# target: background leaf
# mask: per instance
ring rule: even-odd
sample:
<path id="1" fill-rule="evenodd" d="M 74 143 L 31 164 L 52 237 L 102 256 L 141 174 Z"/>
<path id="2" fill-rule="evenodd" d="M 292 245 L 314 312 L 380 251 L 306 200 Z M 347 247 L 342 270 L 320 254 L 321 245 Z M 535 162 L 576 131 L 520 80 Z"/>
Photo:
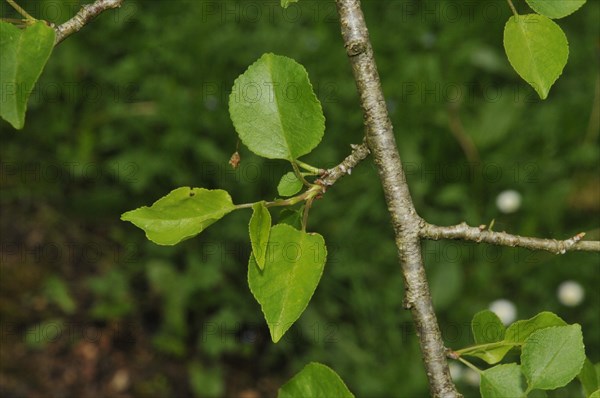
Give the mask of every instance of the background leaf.
<path id="1" fill-rule="evenodd" d="M 330 368 L 322 364 L 313 362 L 307 365 L 296 375 L 283 386 L 279 389 L 278 398 L 355 398 L 338 374 Z"/>
<path id="2" fill-rule="evenodd" d="M 535 14 L 512 16 L 505 25 L 504 36 L 504 45 L 506 53 L 511 64 L 518 74 L 533 87 L 542 99 L 547 98 L 550 88 L 561 74 L 568 58 L 569 50 L 567 39 L 561 28 L 551 20 L 546 17 Z"/>
<path id="3" fill-rule="evenodd" d="M 525 397 L 521 382 L 521 375 L 520 366 L 516 364 L 506 364 L 504 365 L 499 365 L 486 370 L 481 373 L 480 390 L 482 398 L 505 398 L 507 397 L 514 398 Z"/>
<path id="4" fill-rule="evenodd" d="M 28 99 L 54 47 L 55 31 L 44 22 L 38 21 L 22 30 L 9 23 L 0 21 L 0 84 L 2 91 L 0 102 L 0 116 L 7 121 L 17 129 L 23 129 Z"/>
<path id="5" fill-rule="evenodd" d="M 287 8 L 290 4 L 295 3 L 296 3 L 300 0 L 281 0 L 281 5 L 283 8 Z"/>
<path id="6" fill-rule="evenodd" d="M 209 190 L 202 188 L 194 188 L 182 187 L 174 190 L 164 197 L 155 202 L 151 207 L 142 207 L 125 213 L 120 217 L 124 221 L 129 221 L 145 231 L 148 239 L 160 245 L 174 245 L 199 233 L 222 217 L 235 209 L 229 194 L 223 190 Z"/>
<path id="7" fill-rule="evenodd" d="M 579 374 L 585 360 L 585 353 L 582 334 L 580 325 L 575 324 L 566 326 L 551 327 L 534 332 L 526 341 L 522 348 L 521 361 L 522 370 L 528 381 L 528 390 L 539 389 L 549 390 L 564 386 Z"/>
<path id="8" fill-rule="evenodd" d="M 252 205 L 253 211 L 249 224 L 249 233 L 252 249 L 253 256 L 261 270 L 264 269 L 265 257 L 266 257 L 267 247 L 271 225 L 271 217 L 270 213 L 262 201 Z"/>
<path id="9" fill-rule="evenodd" d="M 260 271 L 253 257 L 250 257 L 248 272 L 248 281 L 251 292 L 260 304 L 269 328 L 273 342 L 278 342 L 284 334 L 300 316 L 307 306 L 320 280 L 326 260 L 326 249 L 323 237 L 315 233 L 308 233 L 297 230 L 286 224 L 278 224 L 271 228 L 264 270 Z"/>
<path id="10" fill-rule="evenodd" d="M 598 373 L 596 368 L 590 360 L 586 358 L 583 366 L 578 376 L 579 379 L 582 385 L 583 390 L 586 397 L 590 396 L 592 393 L 600 388 L 600 376 Z"/>
<path id="11" fill-rule="evenodd" d="M 585 4 L 586 0 L 554 0 L 550 1 L 546 0 L 526 0 L 529 5 L 534 11 L 547 17 L 554 19 L 562 18 L 571 14 L 580 8 Z"/>
<path id="12" fill-rule="evenodd" d="M 306 71 L 302 65 L 289 58 L 272 54 L 265 54 L 236 79 L 229 100 L 229 108 L 231 119 L 241 140 L 252 152 L 267 158 L 293 160 L 312 151 L 322 139 L 325 127 L 325 120 L 320 102 L 314 93 Z"/>

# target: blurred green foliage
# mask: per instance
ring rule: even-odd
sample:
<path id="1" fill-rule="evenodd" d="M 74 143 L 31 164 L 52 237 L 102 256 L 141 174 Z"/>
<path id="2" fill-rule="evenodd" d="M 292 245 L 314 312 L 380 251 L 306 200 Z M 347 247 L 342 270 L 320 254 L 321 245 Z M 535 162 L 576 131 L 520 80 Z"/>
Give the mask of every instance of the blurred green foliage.
<path id="1" fill-rule="evenodd" d="M 263 160 L 241 147 L 241 165 L 235 172 L 227 163 L 238 142 L 227 112 L 227 96 L 235 78 L 266 51 L 291 57 L 305 66 L 326 114 L 326 134 L 320 146 L 303 161 L 326 168 L 342 160 L 363 136 L 362 117 L 350 69 L 341 40 L 333 1 L 304 0 L 282 12 L 278 1 L 145 1 L 127 0 L 121 9 L 107 12 L 56 48 L 31 98 L 24 131 L 17 132 L 1 122 L 2 194 L 2 318 L 23 332 L 43 322 L 72 319 L 95 324 L 126 322 L 136 324 L 135 342 L 150 341 L 153 354 L 130 388 L 136 396 L 171 396 L 177 393 L 201 396 L 233 396 L 243 390 L 272 391 L 312 360 L 333 367 L 358 397 L 426 397 L 428 387 L 410 314 L 402 309 L 403 285 L 384 200 L 373 164 L 368 159 L 333 187 L 311 210 L 309 228 L 325 236 L 330 253 L 321 284 L 305 313 L 278 345 L 272 344 L 258 304 L 252 299 L 245 276 L 250 246 L 246 230 L 251 211 L 233 213 L 198 237 L 171 248 L 153 245 L 131 224 L 118 221 L 122 212 L 151 203 L 179 185 L 227 189 L 237 204 L 275 197 L 278 180 L 289 170 L 285 162 Z M 495 219 L 495 229 L 526 235 L 566 238 L 585 230 L 591 239 L 599 239 L 600 198 L 598 129 L 600 85 L 598 72 L 600 3 L 593 1 L 561 22 L 570 43 L 570 60 L 545 102 L 511 70 L 502 49 L 502 30 L 511 12 L 504 1 L 363 1 L 385 94 L 417 210 L 430 222 L 486 224 Z M 469 327 L 471 316 L 500 297 L 514 301 L 520 319 L 548 310 L 582 325 L 588 357 L 600 361 L 599 255 L 573 252 L 562 256 L 456 242 L 424 242 L 423 247 L 439 321 L 448 347 L 457 348 L 470 344 Z M 75 14 L 79 2 L 48 0 L 24 4 L 31 14 L 58 23 Z M 559 302 L 555 291 L 563 280 L 577 280 L 586 290 L 585 302 L 569 309 Z M 508 188 L 522 193 L 522 207 L 513 214 L 501 214 L 495 204 L 497 195 Z M 549 393 L 550 397 L 578 395 L 578 386 Z M 475 395 L 478 388 L 462 380 L 458 387 L 468 395 Z M 18 368 L 4 371 L 19 381 Z M 4 3 L 1 15 L 15 17 Z"/>

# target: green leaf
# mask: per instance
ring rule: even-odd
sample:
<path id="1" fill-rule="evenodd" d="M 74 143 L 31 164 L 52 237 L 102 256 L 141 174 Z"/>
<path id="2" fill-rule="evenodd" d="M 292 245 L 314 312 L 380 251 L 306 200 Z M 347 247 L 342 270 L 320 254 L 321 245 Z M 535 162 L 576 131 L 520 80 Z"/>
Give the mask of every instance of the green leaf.
<path id="1" fill-rule="evenodd" d="M 508 397 L 513 398 L 525 397 L 525 396 L 521 383 L 521 373 L 520 368 L 517 364 L 511 363 L 512 364 L 499 365 L 486 370 L 481 373 L 480 391 L 482 398 L 504 398 Z"/>
<path id="2" fill-rule="evenodd" d="M 561 28 L 551 20 L 546 17 L 535 14 L 512 16 L 506 24 L 504 32 L 504 45 L 506 53 L 511 64 L 518 74 L 535 89 L 539 96 L 543 99 L 547 98 L 550 89 L 561 74 L 567 62 L 569 51 L 567 39 Z"/>
<path id="3" fill-rule="evenodd" d="M 507 329 L 505 335 L 505 341 L 520 343 L 525 342 L 530 335 L 538 330 L 550 327 L 559 326 L 565 326 L 568 324 L 555 314 L 547 311 L 538 314 L 531 319 L 518 321 L 510 325 Z"/>
<path id="4" fill-rule="evenodd" d="M 252 249 L 252 253 L 257 264 L 261 270 L 263 270 L 267 251 L 267 247 L 271 226 L 271 216 L 267 208 L 265 207 L 264 202 L 259 202 L 253 205 L 253 213 L 249 223 L 249 233 Z"/>
<path id="5" fill-rule="evenodd" d="M 597 390 L 591 394 L 588 398 L 600 398 L 600 390 Z"/>
<path id="6" fill-rule="evenodd" d="M 539 330 L 530 335 L 522 347 L 521 362 L 522 370 L 528 382 L 528 391 L 535 389 L 551 390 L 565 385 L 579 374 L 585 360 L 585 352 L 580 324 L 573 325 L 552 327 Z"/>
<path id="7" fill-rule="evenodd" d="M 578 376 L 579 379 L 582 385 L 583 390 L 586 397 L 589 397 L 592 393 L 600 388 L 600 375 L 597 373 L 596 368 L 590 360 L 587 357 L 583 366 Z"/>
<path id="8" fill-rule="evenodd" d="M 299 206 L 301 207 L 297 209 L 293 209 L 287 208 L 282 210 L 279 215 L 279 224 L 286 224 L 291 226 L 297 229 L 301 229 L 303 214 L 304 206 Z"/>
<path id="9" fill-rule="evenodd" d="M 501 341 L 496 343 L 487 344 L 479 346 L 468 347 L 459 351 L 463 355 L 480 358 L 489 364 L 495 364 L 501 361 L 504 357 L 516 344 L 508 342 Z"/>
<path id="10" fill-rule="evenodd" d="M 236 208 L 227 192 L 223 190 L 209 190 L 201 188 L 193 188 L 183 187 L 174 190 L 164 197 L 155 202 L 151 207 L 142 207 L 125 213 L 120 217 L 124 221 L 129 221 L 145 231 L 148 239 L 160 245 L 174 245 L 184 240 L 195 236 L 227 214 Z"/>
<path id="11" fill-rule="evenodd" d="M 22 129 L 24 125 L 26 108 L 29 97 L 54 47 L 55 33 L 54 29 L 48 26 L 43 21 L 38 21 L 22 30 L 9 23 L 0 21 L 0 85 L 2 92 L 0 103 L 0 116 L 11 124 L 15 129 Z"/>
<path id="12" fill-rule="evenodd" d="M 553 19 L 558 19 L 569 15 L 576 11 L 585 4 L 586 0 L 526 0 L 530 7 L 537 13 Z"/>
<path id="13" fill-rule="evenodd" d="M 272 159 L 286 159 L 291 161 L 312 151 L 322 139 L 325 127 L 325 120 L 320 103 L 314 93 L 306 71 L 303 66 L 289 58 L 272 54 L 265 54 L 236 79 L 229 100 L 230 115 L 236 130 L 242 142 L 253 152 L 261 156 Z"/>
<path id="14" fill-rule="evenodd" d="M 496 314 L 489 310 L 485 310 L 477 313 L 472 319 L 471 326 L 475 342 L 478 344 L 494 343 L 500 341 L 504 338 L 505 328 L 502 322 Z"/>
<path id="15" fill-rule="evenodd" d="M 284 224 L 278 224 L 271 228 L 264 270 L 259 269 L 253 256 L 250 256 L 248 275 L 249 286 L 252 293 L 261 306 L 271 334 L 272 340 L 277 343 L 285 333 L 300 316 L 307 306 L 320 280 L 326 260 L 326 249 L 323 237 L 319 234 L 302 232 Z"/>
<path id="16" fill-rule="evenodd" d="M 284 197 L 288 197 L 293 196 L 299 192 L 302 188 L 303 184 L 296 176 L 294 172 L 287 172 L 281 179 L 278 185 L 277 189 L 280 196 Z"/>
<path id="17" fill-rule="evenodd" d="M 287 8 L 291 3 L 296 3 L 300 0 L 281 0 L 281 5 L 283 8 Z"/>
<path id="18" fill-rule="evenodd" d="M 313 362 L 305 366 L 302 371 L 297 374 L 283 386 L 279 389 L 278 398 L 355 398 L 338 374 L 330 368 L 322 364 Z"/>

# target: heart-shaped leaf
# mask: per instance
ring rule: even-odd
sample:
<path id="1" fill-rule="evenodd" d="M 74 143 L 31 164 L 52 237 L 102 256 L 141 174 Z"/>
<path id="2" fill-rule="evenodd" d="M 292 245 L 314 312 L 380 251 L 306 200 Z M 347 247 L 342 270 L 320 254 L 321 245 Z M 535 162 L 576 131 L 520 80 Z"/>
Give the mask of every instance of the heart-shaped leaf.
<path id="1" fill-rule="evenodd" d="M 229 112 L 235 128 L 241 140 L 252 152 L 267 158 L 293 160 L 312 151 L 322 139 L 325 127 L 325 120 L 320 103 L 314 93 L 306 71 L 303 66 L 289 58 L 272 54 L 265 54 L 236 79 L 229 100 Z"/>
<path id="2" fill-rule="evenodd" d="M 9 23 L 0 21 L 0 85 L 2 92 L 0 100 L 0 116 L 11 124 L 15 129 L 22 129 L 24 125 L 26 108 L 29 97 L 54 47 L 55 31 L 44 22 L 38 21 L 22 30 Z"/>
<path id="3" fill-rule="evenodd" d="M 193 237 L 236 208 L 227 192 L 223 190 L 209 190 L 201 188 L 193 188 L 183 187 L 174 190 L 164 197 L 157 201 L 150 207 L 145 206 L 125 213 L 121 216 L 122 220 L 131 222 L 138 227 L 144 230 L 148 239 L 160 245 L 174 245 L 183 240 Z"/>
<path id="4" fill-rule="evenodd" d="M 520 76 L 533 87 L 542 99 L 547 98 L 550 89 L 561 74 L 567 62 L 569 51 L 567 39 L 561 28 L 547 17 L 535 14 L 512 16 L 506 24 L 504 32 L 504 47 L 510 63 Z"/>
<path id="5" fill-rule="evenodd" d="M 260 270 L 253 256 L 249 256 L 248 281 L 251 292 L 260 304 L 274 342 L 278 342 L 285 333 L 300 316 L 307 306 L 321 278 L 326 260 L 326 249 L 323 237 L 319 234 L 302 232 L 286 224 L 278 224 L 271 228 L 264 269 Z"/>

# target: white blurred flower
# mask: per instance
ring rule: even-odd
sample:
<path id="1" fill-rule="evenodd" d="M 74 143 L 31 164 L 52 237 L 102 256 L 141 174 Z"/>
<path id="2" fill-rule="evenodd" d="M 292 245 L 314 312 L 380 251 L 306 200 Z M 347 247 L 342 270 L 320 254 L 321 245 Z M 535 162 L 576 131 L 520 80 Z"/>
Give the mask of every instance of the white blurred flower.
<path id="1" fill-rule="evenodd" d="M 473 386 L 479 386 L 480 382 L 480 374 L 475 371 L 472 369 L 468 368 L 464 371 L 464 374 L 463 378 L 466 383 Z"/>
<path id="2" fill-rule="evenodd" d="M 518 211 L 521 206 L 522 201 L 522 197 L 520 193 L 514 190 L 505 190 L 498 195 L 496 199 L 496 205 L 499 210 L 503 213 L 508 214 Z"/>
<path id="3" fill-rule="evenodd" d="M 449 368 L 451 376 L 454 381 L 458 381 L 462 379 L 465 371 L 465 367 L 455 362 L 453 362 L 449 364 Z"/>
<path id="4" fill-rule="evenodd" d="M 490 304 L 489 309 L 496 314 L 505 325 L 511 324 L 516 318 L 516 313 L 517 311 L 515 305 L 511 301 L 504 299 L 496 300 Z"/>
<path id="5" fill-rule="evenodd" d="M 565 281 L 559 285 L 557 293 L 559 300 L 563 305 L 573 307 L 579 305 L 583 300 L 585 295 L 585 291 L 583 287 L 578 283 L 574 281 Z"/>

